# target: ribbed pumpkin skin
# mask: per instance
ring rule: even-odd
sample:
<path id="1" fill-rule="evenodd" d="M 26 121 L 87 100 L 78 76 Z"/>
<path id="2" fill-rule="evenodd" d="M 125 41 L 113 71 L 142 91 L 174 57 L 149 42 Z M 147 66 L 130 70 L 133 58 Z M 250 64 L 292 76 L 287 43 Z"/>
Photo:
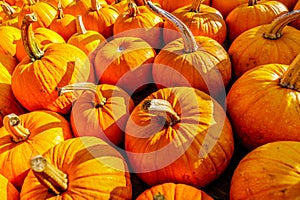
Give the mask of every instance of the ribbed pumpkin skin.
<path id="1" fill-rule="evenodd" d="M 147 97 L 146 100 L 153 99 L 160 99 L 167 100 L 180 118 L 180 121 L 172 126 L 163 126 L 164 118 L 156 116 L 151 112 L 143 111 L 143 101 L 135 107 L 130 116 L 126 126 L 125 143 L 125 149 L 131 165 L 141 180 L 151 186 L 167 182 L 182 183 L 198 187 L 204 187 L 217 178 L 227 166 L 231 158 L 234 147 L 231 126 L 222 107 L 203 92 L 189 87 L 174 87 L 161 89 Z"/>
<path id="2" fill-rule="evenodd" d="M 231 88 L 227 96 L 227 111 L 235 133 L 244 146 L 249 149 L 252 149 L 269 142 L 284 140 L 291 140 L 300 141 L 300 137 L 299 133 L 300 125 L 299 107 L 300 103 L 300 93 L 294 90 L 283 88 L 279 85 L 279 81 L 289 66 L 281 64 L 267 64 L 248 71 L 236 81 Z"/>
<path id="3" fill-rule="evenodd" d="M 240 162 L 234 172 L 231 183 L 230 194 L 230 200 L 249 200 L 274 199 L 278 200 L 293 199 L 299 199 L 300 193 L 300 171 L 299 167 L 300 163 L 300 142 L 288 141 L 280 141 L 278 142 L 270 143 L 257 148 L 244 157 Z"/>
<path id="4" fill-rule="evenodd" d="M 214 199 L 204 192 L 194 187 L 188 185 L 182 184 L 168 183 L 164 183 L 159 185 L 154 186 L 149 189 L 145 190 L 143 193 L 138 196 L 136 200 L 153 200 L 155 195 L 160 194 L 164 196 L 167 200 L 184 200 L 182 199 L 191 200 L 212 200 Z"/>
<path id="5" fill-rule="evenodd" d="M 54 200 L 76 199 L 76 200 L 95 199 L 108 200 L 112 199 L 121 200 L 132 200 L 132 192 L 130 179 L 130 175 L 127 170 L 127 165 L 124 159 L 119 152 L 102 140 L 94 137 L 89 137 L 84 137 L 70 139 L 54 147 L 44 154 L 44 157 L 56 167 L 68 175 L 68 189 L 59 196 L 55 196 L 49 192 L 47 188 L 41 185 L 31 170 L 29 172 L 24 182 L 21 192 L 21 199 L 28 200 L 39 200 L 41 199 Z"/>
<path id="6" fill-rule="evenodd" d="M 9 182 L 7 178 L 0 174 L 0 199 L 3 200 L 19 200 L 20 198 L 19 191 Z"/>
<path id="7" fill-rule="evenodd" d="M 10 26 L 1 26 L 0 29 L 0 35 L 1 39 L 0 48 L 0 54 L 15 56 L 17 50 L 16 45 L 16 41 L 20 40 L 21 38 L 21 34 L 20 29 Z"/>

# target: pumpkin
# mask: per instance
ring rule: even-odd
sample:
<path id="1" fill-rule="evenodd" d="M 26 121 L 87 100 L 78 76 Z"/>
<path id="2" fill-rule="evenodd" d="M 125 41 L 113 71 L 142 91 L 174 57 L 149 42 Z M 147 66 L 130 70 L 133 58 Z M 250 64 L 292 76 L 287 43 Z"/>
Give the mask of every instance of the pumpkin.
<path id="1" fill-rule="evenodd" d="M 75 0 L 73 1 L 65 7 L 64 8 L 64 12 L 65 14 L 69 14 L 74 16 L 76 17 L 78 15 L 82 15 L 86 13 L 87 12 L 88 12 L 90 4 L 90 1 L 86 0 Z"/>
<path id="2" fill-rule="evenodd" d="M 211 7 L 215 8 L 216 9 L 222 13 L 224 19 L 226 19 L 226 18 L 231 11 L 235 8 L 242 4 L 246 3 L 250 0 L 234 0 L 230 1 L 218 0 L 211 0 Z"/>
<path id="3" fill-rule="evenodd" d="M 66 41 L 74 34 L 76 33 L 76 17 L 70 14 L 64 14 L 64 12 L 61 4 L 61 0 L 59 0 L 59 2 L 57 6 L 58 12 L 57 16 L 56 17 L 49 26 L 49 30 L 50 29 L 61 35 L 64 39 Z"/>
<path id="4" fill-rule="evenodd" d="M 74 199 L 78 200 L 89 199 L 96 199 L 107 200 L 111 199 L 132 200 L 132 188 L 127 165 L 123 157 L 117 150 L 98 138 L 85 136 L 86 137 L 75 138 L 67 140 L 55 146 L 41 156 L 34 157 L 30 160 L 31 168 L 25 180 L 20 195 L 23 200 L 45 199 Z"/>
<path id="5" fill-rule="evenodd" d="M 126 123 L 130 113 L 134 109 L 134 104 L 130 96 L 123 90 L 117 86 L 105 84 L 96 85 L 88 82 L 84 83 L 70 84 L 59 89 L 61 95 L 62 94 L 68 92 L 74 92 L 78 90 L 82 90 L 85 91 L 76 100 L 73 105 L 70 118 L 70 121 L 73 132 L 76 137 L 85 136 L 94 136 L 102 139 L 105 141 L 114 145 L 120 145 L 124 140 L 124 132 Z"/>
<path id="6" fill-rule="evenodd" d="M 0 4 L 0 7 L 1 5 L 3 12 L 7 15 L 3 17 L 2 20 L 1 26 L 13 26 L 17 28 L 19 28 L 18 21 L 18 15 L 21 10 L 21 8 L 16 6 L 10 6 L 8 3 L 4 2 Z"/>
<path id="7" fill-rule="evenodd" d="M 182 37 L 169 43 L 162 48 L 155 58 L 152 70 L 153 79 L 158 88 L 168 87 L 183 86 L 193 87 L 211 94 L 214 98 L 218 98 L 220 101 L 226 96 L 225 92 L 225 88 L 228 84 L 231 78 L 231 64 L 229 56 L 225 49 L 215 40 L 204 36 L 198 36 L 194 37 L 190 30 L 183 22 L 179 20 L 170 13 L 161 9 L 148 1 L 147 4 L 152 10 L 165 18 L 172 23 L 177 25 Z"/>
<path id="8" fill-rule="evenodd" d="M 246 155 L 239 163 L 232 176 L 230 191 L 230 200 L 247 200 L 276 199 L 299 199 L 300 193 L 300 167 L 299 169 L 300 161 L 300 142 L 290 141 L 279 141 L 277 142 L 269 143 L 255 149 Z"/>
<path id="9" fill-rule="evenodd" d="M 84 23 L 87 30 L 93 30 L 98 32 L 104 36 L 106 38 L 110 38 L 113 34 L 113 27 L 116 20 L 119 15 L 119 11 L 114 7 L 110 5 L 106 4 L 102 4 L 97 0 L 91 0 L 91 6 L 87 12 L 83 14 L 82 13 L 82 17 L 83 23 Z"/>
<path id="10" fill-rule="evenodd" d="M 131 113 L 125 128 L 125 148 L 129 162 L 140 179 L 148 185 L 152 186 L 163 183 L 170 182 L 187 184 L 198 188 L 202 188 L 218 178 L 228 165 L 233 153 L 234 146 L 231 125 L 222 107 L 211 97 L 207 94 L 199 90 L 189 87 L 171 87 L 157 90 L 151 94 L 138 104 Z"/>
<path id="11" fill-rule="evenodd" d="M 20 198 L 19 192 L 13 185 L 13 184 L 8 181 L 8 179 L 1 174 L 0 175 L 0 198 L 3 200 L 19 200 Z"/>
<path id="12" fill-rule="evenodd" d="M 115 85 L 123 89 L 131 95 L 134 92 L 143 90 L 148 83 L 153 83 L 151 72 L 152 64 L 156 55 L 155 51 L 147 42 L 140 38 L 134 37 L 118 37 L 103 43 L 95 50 L 94 63 L 95 70 L 98 83 Z"/>
<path id="13" fill-rule="evenodd" d="M 203 4 L 203 0 L 193 0 L 193 4 L 182 7 L 177 9 L 172 12 L 173 15 L 186 24 L 189 29 L 190 29 L 194 36 L 206 36 L 214 39 L 221 44 L 223 44 L 226 38 L 227 34 L 227 30 L 225 22 L 220 12 L 214 8 Z M 164 39 L 165 43 L 172 41 L 180 37 L 180 33 L 176 34 L 177 28 L 172 22 L 166 21 L 164 28 L 163 35 L 164 33 Z M 174 30 L 175 31 L 170 31 L 166 29 Z"/>
<path id="14" fill-rule="evenodd" d="M 84 52 L 78 48 L 72 45 L 66 44 L 51 43 L 42 50 L 39 48 L 32 32 L 32 22 L 37 20 L 35 14 L 29 14 L 24 17 L 22 28 L 22 39 L 24 43 L 24 47 L 28 54 L 16 67 L 12 76 L 12 89 L 14 94 L 17 99 L 24 107 L 30 111 L 34 110 L 45 109 L 60 113 L 61 114 L 67 114 L 71 108 L 73 97 L 65 95 L 58 97 L 56 90 L 56 88 L 79 81 L 86 81 L 90 73 L 90 64 Z"/>
<path id="15" fill-rule="evenodd" d="M 3 127 L 0 128 L 0 166 L 1 164 L 0 173 L 3 174 L 18 190 L 21 188 L 24 179 L 30 167 L 28 160 L 35 155 L 42 154 L 50 148 L 65 140 L 73 137 L 68 121 L 57 113 L 49 111 L 35 111 L 19 115 L 13 114 L 6 115 L 3 120 Z"/>
<path id="16" fill-rule="evenodd" d="M 290 65 L 278 64 L 265 64 L 248 71 L 242 75 L 239 79 L 235 81 L 228 94 L 227 99 L 227 110 L 236 134 L 240 141 L 246 148 L 251 149 L 270 142 L 286 140 L 300 141 L 300 136 L 298 131 L 300 127 L 299 107 L 300 89 L 299 77 L 300 63 L 300 56 L 299 54 Z"/>
<path id="17" fill-rule="evenodd" d="M 300 17 L 300 11 L 299 10 L 295 11 L 292 11 L 275 18 L 272 23 L 258 26 L 248 30 L 244 32 L 233 41 L 229 48 L 228 52 L 231 58 L 232 65 L 233 69 L 234 79 L 236 79 L 244 73 L 249 70 L 260 65 L 272 63 L 286 64 L 290 64 L 299 52 L 300 46 L 300 31 L 290 26 L 287 26 L 287 24 L 296 19 Z"/>
<path id="18" fill-rule="evenodd" d="M 114 38 L 119 37 L 123 37 L 128 36 L 133 37 L 137 37 L 141 38 L 147 42 L 155 49 L 161 49 L 163 45 L 162 36 L 162 30 L 164 23 L 163 19 L 158 16 L 151 11 L 145 6 L 138 6 L 133 2 L 129 2 L 127 11 L 120 15 L 119 16 L 114 24 L 113 30 Z"/>
<path id="19" fill-rule="evenodd" d="M 20 29 L 17 28 L 12 26 L 0 26 L 0 36 L 1 40 L 0 45 L 0 54 L 15 56 L 17 50 L 16 47 L 16 41 L 17 41 L 21 38 L 21 34 Z"/>
<path id="20" fill-rule="evenodd" d="M 228 29 L 228 37 L 231 42 L 239 35 L 245 31 L 257 26 L 264 24 L 269 24 L 277 17 L 284 13 L 288 12 L 288 10 L 284 4 L 278 1 L 267 1 L 263 0 L 261 1 L 253 0 L 249 0 L 249 2 L 241 5 L 232 10 L 226 18 L 226 22 Z"/>
<path id="21" fill-rule="evenodd" d="M 212 200 L 214 199 L 201 190 L 198 189 L 192 186 L 191 186 L 184 184 L 168 183 L 164 183 L 152 187 L 146 190 L 139 195 L 136 200 L 177 200 L 188 199 L 193 200 L 191 199 L 204 200 Z"/>

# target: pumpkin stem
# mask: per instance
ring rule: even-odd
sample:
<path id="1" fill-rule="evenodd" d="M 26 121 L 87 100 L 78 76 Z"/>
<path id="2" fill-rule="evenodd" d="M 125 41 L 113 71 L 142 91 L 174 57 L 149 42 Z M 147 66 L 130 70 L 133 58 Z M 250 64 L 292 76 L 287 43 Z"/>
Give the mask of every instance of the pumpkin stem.
<path id="1" fill-rule="evenodd" d="M 79 15 L 76 17 L 76 29 L 78 34 L 86 34 L 87 32 L 86 28 L 85 27 L 83 22 L 82 17 L 83 16 Z"/>
<path id="2" fill-rule="evenodd" d="M 166 122 L 165 125 L 168 126 L 172 126 L 179 122 L 180 121 L 180 117 L 178 115 L 174 110 L 171 105 L 167 100 L 159 99 L 152 99 L 150 100 L 145 100 L 142 105 L 142 109 L 145 111 L 150 112 L 155 115 L 161 117 L 165 118 Z"/>
<path id="3" fill-rule="evenodd" d="M 6 15 L 7 15 L 9 19 L 12 19 L 16 17 L 17 14 L 18 16 L 18 14 L 14 8 L 7 3 L 6 2 L 2 2 L 4 3 L 1 3 L 2 10 L 3 10 Z"/>
<path id="4" fill-rule="evenodd" d="M 153 199 L 154 200 L 167 200 L 164 195 L 163 195 L 159 192 L 156 194 L 154 194 Z"/>
<path id="5" fill-rule="evenodd" d="M 60 19 L 63 19 L 64 17 L 64 13 L 62 7 L 61 0 L 58 0 L 58 6 L 57 4 L 58 11 L 58 15 L 57 13 L 58 17 L 56 18 Z"/>
<path id="6" fill-rule="evenodd" d="M 286 72 L 284 74 L 281 80 L 280 81 L 280 86 L 286 88 L 287 88 L 298 91 L 300 92 L 300 53 L 299 53 L 290 65 Z"/>
<path id="7" fill-rule="evenodd" d="M 257 0 L 249 0 L 248 2 L 248 6 L 253 6 L 257 4 Z"/>
<path id="8" fill-rule="evenodd" d="M 30 162 L 31 168 L 33 172 L 40 182 L 42 184 L 45 186 L 57 195 L 59 195 L 63 192 L 67 190 L 68 184 L 67 174 L 64 173 L 58 169 L 53 166 L 47 159 L 40 155 L 39 155 L 32 158 L 31 158 Z"/>
<path id="9" fill-rule="evenodd" d="M 191 7 L 191 12 L 199 13 L 202 11 L 200 9 L 201 5 L 204 1 L 205 0 L 194 0 Z"/>
<path id="10" fill-rule="evenodd" d="M 44 52 L 39 48 L 37 43 L 34 37 L 34 33 L 32 29 L 32 23 L 37 21 L 37 17 L 34 12 L 30 14 L 26 14 L 23 19 L 21 27 L 21 34 L 24 47 L 27 54 L 31 59 L 32 62 L 36 60 L 37 60 L 41 59 L 44 54 Z"/>
<path id="11" fill-rule="evenodd" d="M 99 11 L 102 7 L 98 0 L 91 0 L 91 10 L 94 11 Z"/>
<path id="12" fill-rule="evenodd" d="M 191 53 L 197 51 L 198 47 L 195 39 L 192 33 L 188 27 L 180 20 L 172 14 L 164 10 L 153 4 L 150 0 L 146 0 L 145 3 L 151 11 L 152 11 L 160 16 L 161 16 L 171 22 L 179 31 L 180 32 L 183 39 L 184 45 L 184 49 L 186 53 Z"/>
<path id="13" fill-rule="evenodd" d="M 136 17 L 139 13 L 140 15 L 140 12 L 137 5 L 132 1 L 131 0 L 128 4 L 128 15 L 132 17 Z"/>
<path id="14" fill-rule="evenodd" d="M 263 36 L 264 38 L 269 39 L 275 40 L 280 38 L 282 35 L 282 31 L 286 25 L 287 25 L 291 22 L 299 18 L 300 18 L 300 10 L 295 10 L 281 15 L 273 20 L 268 30 Z"/>
<path id="15" fill-rule="evenodd" d="M 3 125 L 7 131 L 8 131 L 12 138 L 12 141 L 17 143 L 23 141 L 24 141 L 29 137 L 30 133 L 30 131 L 21 124 L 21 120 L 20 119 L 16 114 L 13 113 L 5 116 L 4 115 L 3 121 Z"/>
<path id="16" fill-rule="evenodd" d="M 61 88 L 57 88 L 58 92 L 59 92 L 59 96 L 60 96 L 67 92 L 73 92 L 76 90 L 88 90 L 94 93 L 95 95 L 95 101 L 94 106 L 95 108 L 102 107 L 104 106 L 106 102 L 106 98 L 104 97 L 103 96 L 101 92 L 97 89 L 97 85 L 93 83 L 89 82 L 82 82 L 80 83 L 76 83 L 68 85 L 65 86 Z"/>

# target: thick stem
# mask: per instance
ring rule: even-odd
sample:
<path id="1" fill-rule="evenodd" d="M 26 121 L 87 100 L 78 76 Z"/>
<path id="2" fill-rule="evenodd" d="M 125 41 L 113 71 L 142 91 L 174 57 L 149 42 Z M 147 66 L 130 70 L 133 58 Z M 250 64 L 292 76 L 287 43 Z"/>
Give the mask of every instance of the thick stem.
<path id="1" fill-rule="evenodd" d="M 153 195 L 153 200 L 167 200 L 164 195 L 162 195 L 159 191 L 158 193 Z"/>
<path id="2" fill-rule="evenodd" d="M 102 107 L 105 105 L 106 101 L 106 99 L 98 89 L 97 85 L 93 83 L 89 82 L 80 82 L 82 83 L 78 83 L 67 85 L 61 88 L 57 88 L 58 92 L 59 92 L 59 96 L 60 96 L 67 92 L 73 92 L 76 90 L 87 90 L 93 92 L 95 95 L 95 99 L 94 106 L 95 108 Z"/>
<path id="3" fill-rule="evenodd" d="M 34 37 L 34 33 L 32 29 L 32 23 L 37 21 L 37 16 L 33 13 L 29 14 L 26 14 L 23 19 L 21 27 L 21 31 L 22 39 L 25 50 L 27 54 L 31 59 L 31 61 L 33 61 L 41 59 L 44 54 L 44 52 L 39 48 L 37 43 Z"/>
<path id="4" fill-rule="evenodd" d="M 253 6 L 257 4 L 257 0 L 249 0 L 248 2 L 248 6 Z"/>
<path id="5" fill-rule="evenodd" d="M 102 7 L 100 4 L 98 0 L 91 0 L 91 10 L 94 11 L 99 11 Z"/>
<path id="6" fill-rule="evenodd" d="M 132 17 L 136 17 L 139 13 L 140 15 L 140 12 L 137 5 L 135 5 L 137 4 L 131 1 L 128 3 L 128 15 Z"/>
<path id="7" fill-rule="evenodd" d="M 142 105 L 142 109 L 145 111 L 155 115 L 161 117 L 165 118 L 166 122 L 165 125 L 168 126 L 172 126 L 179 122 L 180 121 L 180 117 L 178 115 L 174 110 L 171 105 L 167 100 L 159 99 L 153 99 L 149 100 L 145 100 Z"/>
<path id="8" fill-rule="evenodd" d="M 2 3 L 1 4 L 2 10 L 3 10 L 6 15 L 7 15 L 9 19 L 12 19 L 18 16 L 16 15 L 18 14 L 14 8 L 5 2 L 4 2 Z"/>
<path id="9" fill-rule="evenodd" d="M 16 114 L 13 113 L 5 116 L 4 115 L 3 121 L 3 125 L 5 128 L 9 133 L 11 135 L 12 141 L 17 142 L 25 141 L 29 136 L 30 135 L 30 131 L 21 124 L 21 120 L 20 119 Z"/>
<path id="10" fill-rule="evenodd" d="M 263 37 L 267 39 L 274 39 L 272 40 L 279 39 L 282 35 L 282 30 L 291 22 L 299 18 L 300 18 L 300 10 L 296 10 L 289 12 L 279 16 L 280 17 L 275 18 L 270 25 L 270 27 L 266 33 L 264 33 Z"/>
<path id="11" fill-rule="evenodd" d="M 194 0 L 191 7 L 191 12 L 200 13 L 201 12 L 201 8 L 200 10 L 201 7 L 201 3 L 202 4 L 204 0 Z"/>
<path id="12" fill-rule="evenodd" d="M 76 25 L 77 33 L 80 34 L 86 34 L 87 32 L 86 28 L 85 28 L 82 18 L 81 14 L 80 16 L 79 14 L 76 18 Z"/>
<path id="13" fill-rule="evenodd" d="M 281 80 L 280 81 L 280 86 L 286 88 L 287 88 L 298 91 L 300 92 L 300 52 L 290 65 L 288 69 L 284 74 Z"/>
<path id="14" fill-rule="evenodd" d="M 195 39 L 192 33 L 188 27 L 180 20 L 172 14 L 156 6 L 149 0 L 145 0 L 145 5 L 147 5 L 150 10 L 162 17 L 166 19 L 174 25 L 179 31 L 180 32 L 183 39 L 184 45 L 184 49 L 186 53 L 189 53 L 197 51 L 198 47 Z"/>
<path id="15" fill-rule="evenodd" d="M 63 173 L 63 172 L 56 168 L 50 163 L 43 157 L 43 156 L 40 155 L 33 157 L 30 161 L 31 168 L 35 175 L 42 185 L 43 185 L 52 191 L 54 194 L 59 195 L 63 192 L 67 190 L 68 184 L 67 174 Z"/>

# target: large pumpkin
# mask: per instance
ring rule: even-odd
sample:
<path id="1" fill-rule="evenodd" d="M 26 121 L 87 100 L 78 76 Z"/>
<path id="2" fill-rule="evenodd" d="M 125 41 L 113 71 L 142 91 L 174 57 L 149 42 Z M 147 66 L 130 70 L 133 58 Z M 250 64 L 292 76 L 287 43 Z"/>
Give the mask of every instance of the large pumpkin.
<path id="1" fill-rule="evenodd" d="M 65 140 L 73 137 L 68 121 L 58 114 L 50 111 L 35 111 L 23 114 L 18 116 L 14 114 L 6 115 L 3 120 L 3 127 L 0 128 L 0 138 L 1 136 L 0 145 L 0 173 L 4 175 L 17 189 L 21 188 L 24 179 L 30 167 L 28 160 L 35 155 L 43 153 L 53 146 Z"/>
<path id="2" fill-rule="evenodd" d="M 174 87 L 161 89 L 151 94 L 135 107 L 130 116 L 126 125 L 125 133 L 125 149 L 130 163 L 134 170 L 143 182 L 151 186 L 167 182 L 182 183 L 202 188 L 210 183 L 219 177 L 228 165 L 233 153 L 234 145 L 231 126 L 222 107 L 207 94 L 199 90 L 189 87 Z"/>
<path id="3" fill-rule="evenodd" d="M 227 111 L 235 132 L 237 136 L 244 146 L 250 149 L 260 146 L 266 143 L 277 141 L 288 140 L 300 141 L 299 128 L 300 130 L 300 117 L 299 112 L 300 106 L 299 102 L 300 96 L 300 80 L 299 76 L 300 66 L 300 53 L 290 66 L 282 64 L 268 64 L 259 66 L 245 73 L 234 83 L 229 92 L 227 98 Z"/>
<path id="4" fill-rule="evenodd" d="M 12 89 L 15 96 L 22 105 L 29 110 L 47 109 L 64 114 L 68 113 L 71 107 L 73 101 L 72 96 L 65 96 L 58 97 L 56 88 L 79 81 L 86 81 L 90 73 L 90 64 L 85 53 L 83 51 L 72 45 L 66 44 L 54 44 L 54 43 L 47 45 L 42 51 L 38 46 L 33 35 L 31 25 L 32 22 L 36 21 L 36 18 L 34 14 L 29 14 L 24 17 L 22 28 L 22 38 L 26 50 L 28 54 L 16 67 L 12 76 Z"/>
<path id="5" fill-rule="evenodd" d="M 24 182 L 21 192 L 21 199 L 26 200 L 55 199 L 74 199 L 78 200 L 95 199 L 108 200 L 112 199 L 125 200 L 132 200 L 132 192 L 130 176 L 126 162 L 119 152 L 99 138 L 86 136 L 84 137 L 69 139 L 62 143 L 57 145 L 51 149 L 42 156 L 36 156 L 31 159 L 31 168 Z"/>
<path id="6" fill-rule="evenodd" d="M 19 200 L 20 198 L 19 192 L 13 185 L 13 184 L 8 181 L 8 179 L 1 174 L 0 175 L 0 199 L 3 200 Z"/>
<path id="7" fill-rule="evenodd" d="M 230 200 L 259 200 L 266 199 L 287 200 L 285 199 L 295 200 L 299 199 L 300 195 L 300 151 L 299 153 L 300 146 L 300 142 L 288 141 L 280 141 L 266 144 L 255 149 L 246 155 L 239 163 L 232 177 L 230 191 Z"/>

